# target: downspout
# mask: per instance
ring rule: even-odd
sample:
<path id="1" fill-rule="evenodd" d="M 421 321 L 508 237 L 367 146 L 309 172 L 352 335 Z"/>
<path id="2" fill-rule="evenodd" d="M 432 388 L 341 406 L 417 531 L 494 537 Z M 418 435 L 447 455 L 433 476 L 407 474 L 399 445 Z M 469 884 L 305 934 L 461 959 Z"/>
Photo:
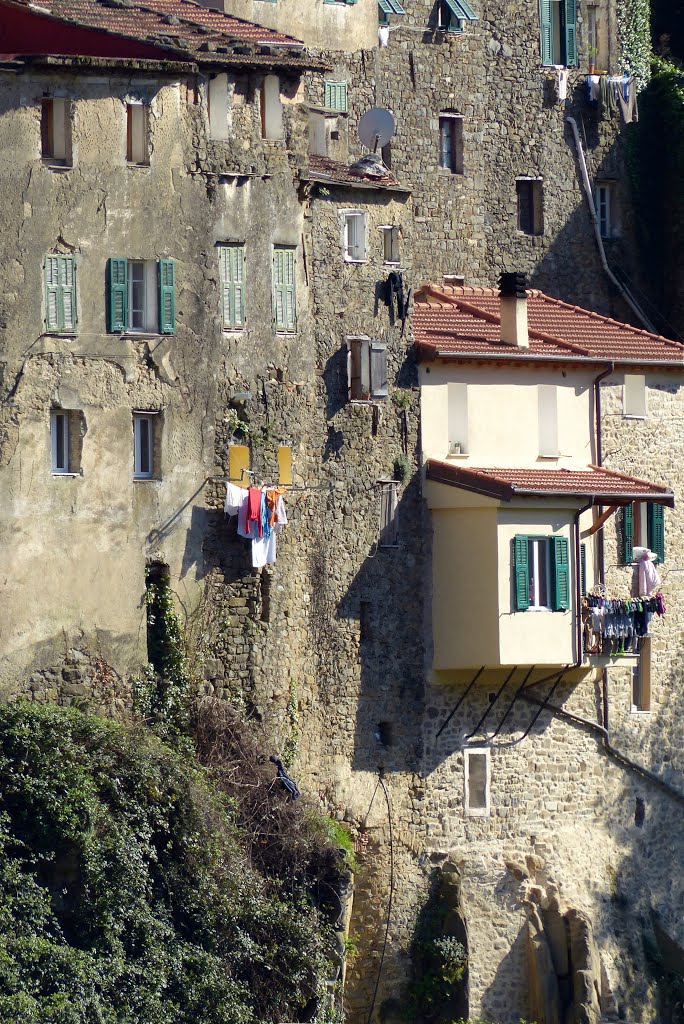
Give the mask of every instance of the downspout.
<path id="1" fill-rule="evenodd" d="M 583 513 L 593 506 L 591 501 L 576 511 L 574 519 L 575 563 L 575 597 L 576 635 L 576 655 L 574 667 L 580 668 L 583 660 L 582 639 L 582 620 L 581 613 L 582 595 L 581 572 L 580 518 Z"/>
<path id="2" fill-rule="evenodd" d="M 601 263 L 603 270 L 645 328 L 651 333 L 658 334 L 657 330 L 644 313 L 630 292 L 620 283 L 611 270 L 608 264 L 600 231 L 600 227 L 596 211 L 584 153 L 576 120 L 570 116 L 566 116 L 566 120 L 570 125 L 572 129 L 581 172 L 582 181 L 592 221 Z"/>
<path id="3" fill-rule="evenodd" d="M 595 378 L 593 386 L 594 390 L 595 423 L 596 435 L 596 463 L 600 468 L 603 464 L 602 427 L 601 381 L 614 372 L 615 365 L 612 361 L 609 367 Z M 603 727 L 606 731 L 606 738 L 609 725 L 608 671 L 605 665 L 602 672 L 602 715 Z M 603 586 L 605 582 L 605 550 L 603 529 L 600 529 L 598 541 L 599 582 Z"/>

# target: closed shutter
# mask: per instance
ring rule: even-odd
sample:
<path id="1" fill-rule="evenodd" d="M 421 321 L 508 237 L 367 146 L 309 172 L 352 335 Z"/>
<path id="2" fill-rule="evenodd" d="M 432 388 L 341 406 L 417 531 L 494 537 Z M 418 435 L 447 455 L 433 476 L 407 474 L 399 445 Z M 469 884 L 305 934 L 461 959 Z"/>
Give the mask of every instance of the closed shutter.
<path id="1" fill-rule="evenodd" d="M 159 304 L 160 314 L 159 318 L 160 334 L 171 334 L 175 332 L 175 319 L 176 315 L 175 302 L 175 275 L 174 260 L 159 260 Z"/>
<path id="2" fill-rule="evenodd" d="M 565 44 L 565 64 L 568 66 L 577 66 L 577 0 L 564 0 L 564 22 Z"/>
<path id="3" fill-rule="evenodd" d="M 348 107 L 347 92 L 347 82 L 333 82 L 325 81 L 325 95 L 324 104 L 326 108 L 341 112 L 346 112 Z"/>
<path id="4" fill-rule="evenodd" d="M 60 257 L 60 284 L 62 295 L 62 328 L 66 331 L 74 330 L 76 323 L 76 278 L 75 261 L 70 257 Z"/>
<path id="5" fill-rule="evenodd" d="M 586 595 L 587 591 L 586 572 L 586 545 L 583 541 L 580 548 L 580 565 L 581 591 L 582 595 Z"/>
<path id="6" fill-rule="evenodd" d="M 381 547 L 396 546 L 398 539 L 397 506 L 397 484 L 392 482 L 386 482 L 381 485 L 380 529 L 379 542 Z"/>
<path id="7" fill-rule="evenodd" d="M 540 0 L 540 23 L 541 45 L 541 59 L 542 65 L 554 65 L 553 41 L 552 0 Z"/>
<path id="8" fill-rule="evenodd" d="M 529 583 L 528 560 L 528 537 L 519 535 L 514 538 L 514 567 L 516 610 L 520 611 L 529 609 Z"/>
<path id="9" fill-rule="evenodd" d="M 244 245 L 221 245 L 219 249 L 219 267 L 222 296 L 222 318 L 224 327 L 244 327 Z"/>
<path id="10" fill-rule="evenodd" d="M 649 548 L 658 555 L 658 560 L 662 563 L 665 557 L 664 526 L 664 506 L 653 503 L 648 503 L 647 510 L 647 520 L 648 542 Z"/>
<path id="11" fill-rule="evenodd" d="M 634 522 L 633 509 L 632 505 L 628 505 L 623 508 L 622 515 L 622 563 L 626 565 L 633 561 L 634 533 Z"/>
<path id="12" fill-rule="evenodd" d="M 373 397 L 387 397 L 388 391 L 387 356 L 385 343 L 372 342 L 370 346 L 370 389 Z"/>
<path id="13" fill-rule="evenodd" d="M 570 606 L 569 550 L 568 540 L 562 537 L 552 537 L 553 570 L 553 611 L 567 610 Z"/>
<path id="14" fill-rule="evenodd" d="M 46 300 L 45 322 L 47 331 L 74 331 L 77 323 L 76 290 L 76 271 L 74 258 L 55 255 L 46 257 L 44 269 Z"/>
<path id="15" fill-rule="evenodd" d="M 290 332 L 295 330 L 296 326 L 295 266 L 293 248 L 275 247 L 273 257 L 273 291 L 274 317 L 277 330 Z"/>
<path id="16" fill-rule="evenodd" d="M 109 314 L 109 332 L 118 332 L 127 330 L 128 326 L 128 261 L 124 258 L 110 258 L 108 270 L 109 296 L 108 310 Z"/>

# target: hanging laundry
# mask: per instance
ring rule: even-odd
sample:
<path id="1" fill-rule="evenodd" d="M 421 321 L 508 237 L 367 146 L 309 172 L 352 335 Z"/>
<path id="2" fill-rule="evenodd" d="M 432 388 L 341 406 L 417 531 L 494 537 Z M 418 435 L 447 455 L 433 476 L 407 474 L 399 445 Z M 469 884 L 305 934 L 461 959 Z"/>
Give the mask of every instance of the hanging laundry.
<path id="1" fill-rule="evenodd" d="M 278 494 L 275 502 L 273 526 L 268 525 L 268 531 L 260 538 L 252 538 L 252 566 L 256 568 L 275 563 L 277 554 L 277 535 L 287 523 L 285 505 L 282 495 Z"/>
<path id="2" fill-rule="evenodd" d="M 302 795 L 296 783 L 286 771 L 280 759 L 270 755 L 269 761 L 275 765 L 277 770 L 277 778 L 290 797 L 290 800 L 294 801 Z"/>
<path id="3" fill-rule="evenodd" d="M 605 115 L 614 115 L 617 111 L 617 102 L 616 79 L 612 76 L 603 75 L 599 76 L 599 96 L 601 112 Z"/>
<path id="4" fill-rule="evenodd" d="M 607 598 L 599 594 L 590 593 L 583 600 L 582 615 L 584 643 L 584 651 L 588 654 L 617 655 L 638 653 L 642 638 L 647 635 L 653 614 L 664 615 L 666 611 L 662 594 L 631 599 Z"/>
<path id="5" fill-rule="evenodd" d="M 636 79 L 624 76 L 621 87 L 617 91 L 617 98 L 619 106 L 626 124 L 638 122 L 639 116 L 637 98 L 637 86 Z"/>
<path id="6" fill-rule="evenodd" d="M 562 66 L 556 66 L 556 92 L 558 101 L 564 101 L 567 99 L 568 81 L 568 73 L 566 68 Z"/>
<path id="7" fill-rule="evenodd" d="M 226 487 L 226 497 L 224 505 L 225 514 L 229 516 L 238 515 L 237 531 L 240 536 L 247 538 L 251 537 L 247 524 L 248 496 L 248 490 L 231 483 L 228 483 Z"/>
<path id="8" fill-rule="evenodd" d="M 248 529 L 252 530 L 252 524 L 256 524 L 259 538 L 263 536 L 263 524 L 261 508 L 262 500 L 262 490 L 251 486 L 248 490 L 248 500 L 247 523 Z"/>
<path id="9" fill-rule="evenodd" d="M 657 556 L 652 551 L 645 549 L 643 554 L 638 562 L 639 596 L 649 596 L 659 587 L 661 580 L 653 563 Z"/>
<path id="10" fill-rule="evenodd" d="M 589 75 L 586 80 L 587 96 L 588 101 L 593 105 L 597 105 L 600 98 L 600 79 L 605 76 L 593 75 Z"/>
<path id="11" fill-rule="evenodd" d="M 378 30 L 378 43 L 380 48 L 383 48 L 387 46 L 389 41 L 389 26 L 380 26 Z"/>
<path id="12" fill-rule="evenodd" d="M 238 535 L 252 541 L 252 567 L 259 568 L 276 561 L 277 548 L 276 539 L 277 535 L 288 522 L 283 498 L 284 488 L 259 488 L 251 487 L 247 489 L 228 483 L 226 487 L 225 512 L 227 516 L 238 515 Z"/>

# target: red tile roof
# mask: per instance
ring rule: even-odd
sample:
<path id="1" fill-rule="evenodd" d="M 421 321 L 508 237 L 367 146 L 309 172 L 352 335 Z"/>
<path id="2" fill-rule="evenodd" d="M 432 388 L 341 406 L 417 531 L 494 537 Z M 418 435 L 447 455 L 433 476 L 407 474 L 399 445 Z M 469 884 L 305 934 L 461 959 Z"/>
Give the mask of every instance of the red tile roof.
<path id="1" fill-rule="evenodd" d="M 313 155 L 309 156 L 309 165 L 308 172 L 303 176 L 313 180 L 336 183 L 359 187 L 396 188 L 400 187 L 394 175 L 389 171 L 386 176 L 379 178 L 370 176 L 354 170 L 348 165 L 334 161 L 324 156 Z"/>
<path id="2" fill-rule="evenodd" d="M 508 501 L 517 496 L 571 496 L 592 501 L 593 504 L 624 504 L 634 500 L 646 500 L 672 506 L 674 502 L 673 494 L 668 489 L 641 479 L 592 465 L 584 469 L 488 468 L 467 467 L 430 458 L 427 464 L 427 479 L 484 494 L 500 500 Z"/>
<path id="3" fill-rule="evenodd" d="M 492 357 L 518 360 L 532 357 L 568 360 L 582 359 L 597 362 L 662 362 L 684 365 L 684 345 L 564 302 L 533 289 L 528 290 L 529 348 L 519 348 L 500 341 L 500 298 L 496 289 L 424 284 L 416 295 L 414 309 L 414 335 L 419 354 L 423 359 Z"/>
<path id="4" fill-rule="evenodd" d="M 215 64 L 230 61 L 234 45 L 260 47 L 266 45 L 276 45 L 277 64 L 297 64 L 302 61 L 308 67 L 320 62 L 284 52 L 291 48 L 302 51 L 303 43 L 297 39 L 233 16 L 209 9 L 191 0 L 40 0 L 39 10 L 28 0 L 2 0 L 11 6 L 30 9 L 34 14 L 48 14 L 57 20 L 155 46 L 181 59 Z"/>

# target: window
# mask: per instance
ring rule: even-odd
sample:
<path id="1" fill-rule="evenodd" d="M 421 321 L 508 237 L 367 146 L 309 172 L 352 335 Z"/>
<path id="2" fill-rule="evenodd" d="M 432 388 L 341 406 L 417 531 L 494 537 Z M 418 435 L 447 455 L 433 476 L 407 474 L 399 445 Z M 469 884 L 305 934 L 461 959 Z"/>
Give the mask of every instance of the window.
<path id="1" fill-rule="evenodd" d="M 41 101 L 41 145 L 42 157 L 46 160 L 57 165 L 70 166 L 72 161 L 71 138 L 71 104 L 67 99 L 54 97 L 46 98 Z"/>
<path id="2" fill-rule="evenodd" d="M 260 97 L 262 136 L 265 140 L 277 141 L 284 139 L 283 110 L 280 92 L 280 81 L 277 75 L 269 75 L 264 78 L 261 88 Z"/>
<path id="3" fill-rule="evenodd" d="M 173 334 L 176 329 L 176 305 L 174 260 L 131 260 L 116 256 L 108 261 L 109 319 L 109 331 L 116 334 L 127 331 L 148 334 Z"/>
<path id="4" fill-rule="evenodd" d="M 648 713 L 651 709 L 651 679 L 652 657 L 652 640 L 651 636 L 644 636 L 641 642 L 639 664 L 632 671 L 632 684 L 631 709 L 633 713 Z"/>
<path id="5" fill-rule="evenodd" d="M 45 298 L 45 330 L 50 333 L 74 333 L 77 326 L 76 269 L 75 260 L 73 256 L 49 255 L 45 257 L 44 268 Z"/>
<path id="6" fill-rule="evenodd" d="M 366 258 L 366 217 L 364 211 L 354 210 L 342 211 L 342 244 L 344 260 L 348 262 L 363 262 Z"/>
<path id="7" fill-rule="evenodd" d="M 327 140 L 326 119 L 325 115 L 317 112 L 311 111 L 309 114 L 309 154 L 327 156 Z"/>
<path id="8" fill-rule="evenodd" d="M 134 441 L 134 479 L 139 480 L 158 477 L 160 432 L 160 415 L 153 412 L 133 412 Z"/>
<path id="9" fill-rule="evenodd" d="M 149 126 L 148 107 L 141 103 L 132 102 L 126 104 L 127 118 L 127 138 L 126 159 L 128 163 L 136 165 L 149 165 Z"/>
<path id="10" fill-rule="evenodd" d="M 546 66 L 561 65 L 574 67 L 577 63 L 577 0 L 540 0 L 541 63 Z"/>
<path id="11" fill-rule="evenodd" d="M 220 244 L 218 248 L 222 311 L 222 323 L 224 328 L 244 328 L 244 244 Z"/>
<path id="12" fill-rule="evenodd" d="M 383 260 L 385 264 L 399 264 L 400 260 L 399 247 L 399 229 L 395 226 L 381 226 L 383 245 Z"/>
<path id="13" fill-rule="evenodd" d="M 222 141 L 227 140 L 229 136 L 228 109 L 228 82 L 226 74 L 217 74 L 209 79 L 207 93 L 209 124 L 209 134 L 211 139 Z"/>
<path id="14" fill-rule="evenodd" d="M 324 106 L 328 109 L 334 110 L 340 112 L 347 112 L 348 107 L 347 94 L 347 82 L 338 82 L 326 81 L 324 84 Z"/>
<path id="15" fill-rule="evenodd" d="M 622 511 L 622 560 L 625 565 L 631 564 L 634 560 L 634 547 L 648 548 L 656 554 L 659 562 L 663 562 L 665 557 L 664 520 L 664 509 L 662 505 L 650 502 L 636 502 L 624 507 Z"/>
<path id="16" fill-rule="evenodd" d="M 478 16 L 466 0 L 437 0 L 437 28 L 441 29 L 446 32 L 462 32 L 464 21 L 478 21 Z"/>
<path id="17" fill-rule="evenodd" d="M 543 203 L 542 180 L 530 178 L 518 178 L 516 182 L 517 202 L 517 226 L 519 231 L 528 235 L 541 235 L 543 231 Z"/>
<path id="18" fill-rule="evenodd" d="M 646 395 L 646 379 L 644 375 L 630 374 L 625 374 L 623 389 L 623 414 L 625 417 L 640 418 L 646 418 L 647 414 Z"/>
<path id="19" fill-rule="evenodd" d="M 386 344 L 372 341 L 367 337 L 347 338 L 348 395 L 351 400 L 368 400 L 372 398 L 383 398 L 388 396 L 387 363 Z"/>
<path id="20" fill-rule="evenodd" d="M 538 421 L 539 457 L 555 458 L 559 456 L 558 433 L 558 388 L 554 385 L 538 385 Z"/>
<path id="21" fill-rule="evenodd" d="M 462 118 L 459 114 L 442 113 L 439 118 L 440 145 L 439 156 L 439 167 L 452 173 L 463 174 L 463 123 Z"/>
<path id="22" fill-rule="evenodd" d="M 50 421 L 51 451 L 51 472 L 56 475 L 78 475 L 81 470 L 81 462 L 82 440 L 85 428 L 85 421 L 82 413 L 77 410 L 52 410 Z"/>
<path id="23" fill-rule="evenodd" d="M 398 543 L 398 515 L 397 511 L 398 499 L 398 484 L 394 481 L 380 481 L 380 514 L 379 547 L 395 547 Z"/>
<path id="24" fill-rule="evenodd" d="M 406 13 L 398 0 L 378 0 L 378 13 L 380 25 L 389 25 L 391 14 L 403 15 Z"/>
<path id="25" fill-rule="evenodd" d="M 514 576 L 515 606 L 517 611 L 538 610 L 564 611 L 570 608 L 569 546 L 567 538 L 558 536 L 544 537 L 519 535 L 514 538 Z"/>
<path id="26" fill-rule="evenodd" d="M 451 457 L 468 453 L 468 386 L 464 383 L 449 383 L 447 388 L 448 402 L 448 453 Z"/>
<path id="27" fill-rule="evenodd" d="M 296 328 L 295 260 L 295 247 L 275 246 L 273 252 L 273 304 L 275 325 L 278 332 L 294 332 Z"/>
<path id="28" fill-rule="evenodd" d="M 469 816 L 485 816 L 489 814 L 490 808 L 490 748 L 472 748 L 464 750 L 465 813 Z"/>
<path id="29" fill-rule="evenodd" d="M 613 238 L 616 233 L 615 210 L 613 182 L 600 182 L 595 185 L 594 196 L 595 206 L 601 237 L 605 239 Z"/>

